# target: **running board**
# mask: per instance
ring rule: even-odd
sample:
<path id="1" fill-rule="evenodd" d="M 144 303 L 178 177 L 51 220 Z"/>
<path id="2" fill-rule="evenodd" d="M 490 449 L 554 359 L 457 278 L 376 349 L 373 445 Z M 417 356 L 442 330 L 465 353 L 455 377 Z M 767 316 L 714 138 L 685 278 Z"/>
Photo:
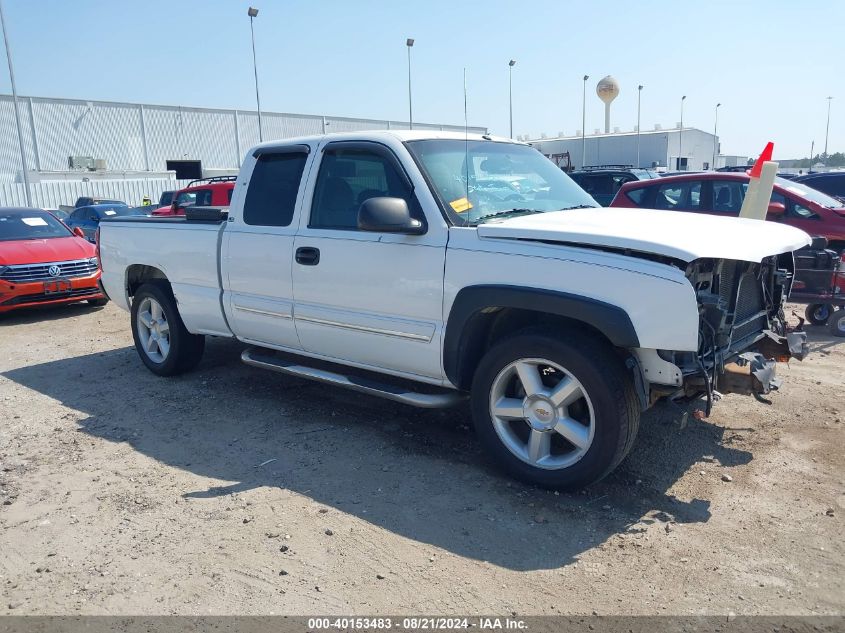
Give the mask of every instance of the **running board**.
<path id="1" fill-rule="evenodd" d="M 399 385 L 392 384 L 361 376 L 340 374 L 335 372 L 302 365 L 290 360 L 256 348 L 247 348 L 241 355 L 242 361 L 249 365 L 294 376 L 313 380 L 421 408 L 445 408 L 457 405 L 464 401 L 468 396 L 464 393 L 452 390 L 442 390 L 435 393 L 426 393 L 414 391 Z"/>

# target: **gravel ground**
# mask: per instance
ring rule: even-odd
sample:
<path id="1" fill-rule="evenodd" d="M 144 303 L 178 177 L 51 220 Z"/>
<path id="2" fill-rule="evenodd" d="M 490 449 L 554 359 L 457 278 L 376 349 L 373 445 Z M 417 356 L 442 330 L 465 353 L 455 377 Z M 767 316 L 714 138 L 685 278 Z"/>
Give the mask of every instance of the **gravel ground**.
<path id="1" fill-rule="evenodd" d="M 819 328 L 811 328 L 812 352 L 807 360 L 780 367 L 784 385 L 768 405 L 743 396 L 725 396 L 708 420 L 697 420 L 672 404 L 660 404 L 645 415 L 635 450 L 611 477 L 580 494 L 557 494 L 512 482 L 489 465 L 474 438 L 467 409 L 424 411 L 247 367 L 239 362 L 239 343 L 210 340 L 203 363 L 190 375 L 169 379 L 156 378 L 142 366 L 132 346 L 127 315 L 111 305 L 99 310 L 82 305 L 0 316 L 0 610 L 10 614 L 397 614 L 409 613 L 628 614 L 842 614 L 845 603 L 845 460 L 845 339 L 835 339 Z"/>

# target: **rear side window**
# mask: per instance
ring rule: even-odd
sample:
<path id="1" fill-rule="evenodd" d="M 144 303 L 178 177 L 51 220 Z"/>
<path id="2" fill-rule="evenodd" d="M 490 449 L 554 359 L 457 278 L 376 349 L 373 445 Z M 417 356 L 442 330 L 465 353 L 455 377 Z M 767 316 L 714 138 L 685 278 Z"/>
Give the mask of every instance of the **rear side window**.
<path id="1" fill-rule="evenodd" d="M 213 193 L 211 189 L 201 189 L 195 191 L 195 206 L 212 206 L 212 195 Z"/>
<path id="2" fill-rule="evenodd" d="M 701 181 L 695 181 L 693 182 L 685 182 L 666 184 L 659 186 L 655 196 L 654 209 L 675 210 L 696 210 L 700 209 L 700 205 Z"/>
<path id="3" fill-rule="evenodd" d="M 746 189 L 748 184 L 738 181 L 713 181 L 713 211 L 723 213 L 729 213 L 735 215 L 739 215 L 742 207 Z"/>
<path id="4" fill-rule="evenodd" d="M 297 195 L 308 154 L 304 153 L 263 154 L 259 156 L 251 176 L 244 206 L 244 222 L 249 225 L 285 227 L 290 225 L 293 217 Z"/>
<path id="5" fill-rule="evenodd" d="M 633 189 L 629 191 L 625 194 L 631 201 L 638 205 L 642 205 L 644 200 L 647 189 L 645 186 L 641 188 Z"/>

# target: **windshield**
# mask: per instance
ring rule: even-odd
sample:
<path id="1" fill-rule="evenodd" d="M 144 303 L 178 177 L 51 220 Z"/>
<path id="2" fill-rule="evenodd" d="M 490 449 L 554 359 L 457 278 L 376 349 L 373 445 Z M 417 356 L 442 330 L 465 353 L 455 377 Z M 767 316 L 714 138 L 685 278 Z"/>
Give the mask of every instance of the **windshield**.
<path id="1" fill-rule="evenodd" d="M 580 207 L 600 207 L 597 203 L 562 171 L 538 151 L 530 146 L 502 142 L 453 139 L 409 141 L 407 145 L 420 164 L 452 220 L 461 225 L 470 225 L 514 215 L 545 212 Z"/>
<path id="2" fill-rule="evenodd" d="M 103 218 L 123 216 L 145 215 L 150 211 L 145 207 L 129 207 L 125 205 L 116 206 L 103 208 L 99 206 L 96 210 L 99 216 Z"/>
<path id="3" fill-rule="evenodd" d="M 34 210 L 10 211 L 0 211 L 0 241 L 70 237 L 72 234 L 69 229 L 51 214 Z"/>
<path id="4" fill-rule="evenodd" d="M 834 198 L 803 184 L 794 182 L 783 178 L 777 177 L 775 181 L 778 186 L 785 190 L 800 196 L 827 208 L 841 208 L 843 204 Z"/>

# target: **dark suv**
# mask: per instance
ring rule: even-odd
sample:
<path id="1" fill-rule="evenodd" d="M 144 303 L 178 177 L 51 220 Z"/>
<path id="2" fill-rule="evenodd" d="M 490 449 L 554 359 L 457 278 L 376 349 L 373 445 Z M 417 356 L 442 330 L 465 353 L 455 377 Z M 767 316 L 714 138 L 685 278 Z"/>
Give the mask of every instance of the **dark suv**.
<path id="1" fill-rule="evenodd" d="M 583 189 L 593 197 L 601 206 L 608 206 L 622 185 L 628 182 L 658 178 L 659 174 L 644 168 L 634 168 L 630 165 L 599 165 L 584 167 L 569 174 L 572 179 Z"/>
<path id="2" fill-rule="evenodd" d="M 845 202 L 845 171 L 838 171 L 834 172 L 815 173 L 802 175 L 795 178 L 794 181 L 798 182 Z"/>

